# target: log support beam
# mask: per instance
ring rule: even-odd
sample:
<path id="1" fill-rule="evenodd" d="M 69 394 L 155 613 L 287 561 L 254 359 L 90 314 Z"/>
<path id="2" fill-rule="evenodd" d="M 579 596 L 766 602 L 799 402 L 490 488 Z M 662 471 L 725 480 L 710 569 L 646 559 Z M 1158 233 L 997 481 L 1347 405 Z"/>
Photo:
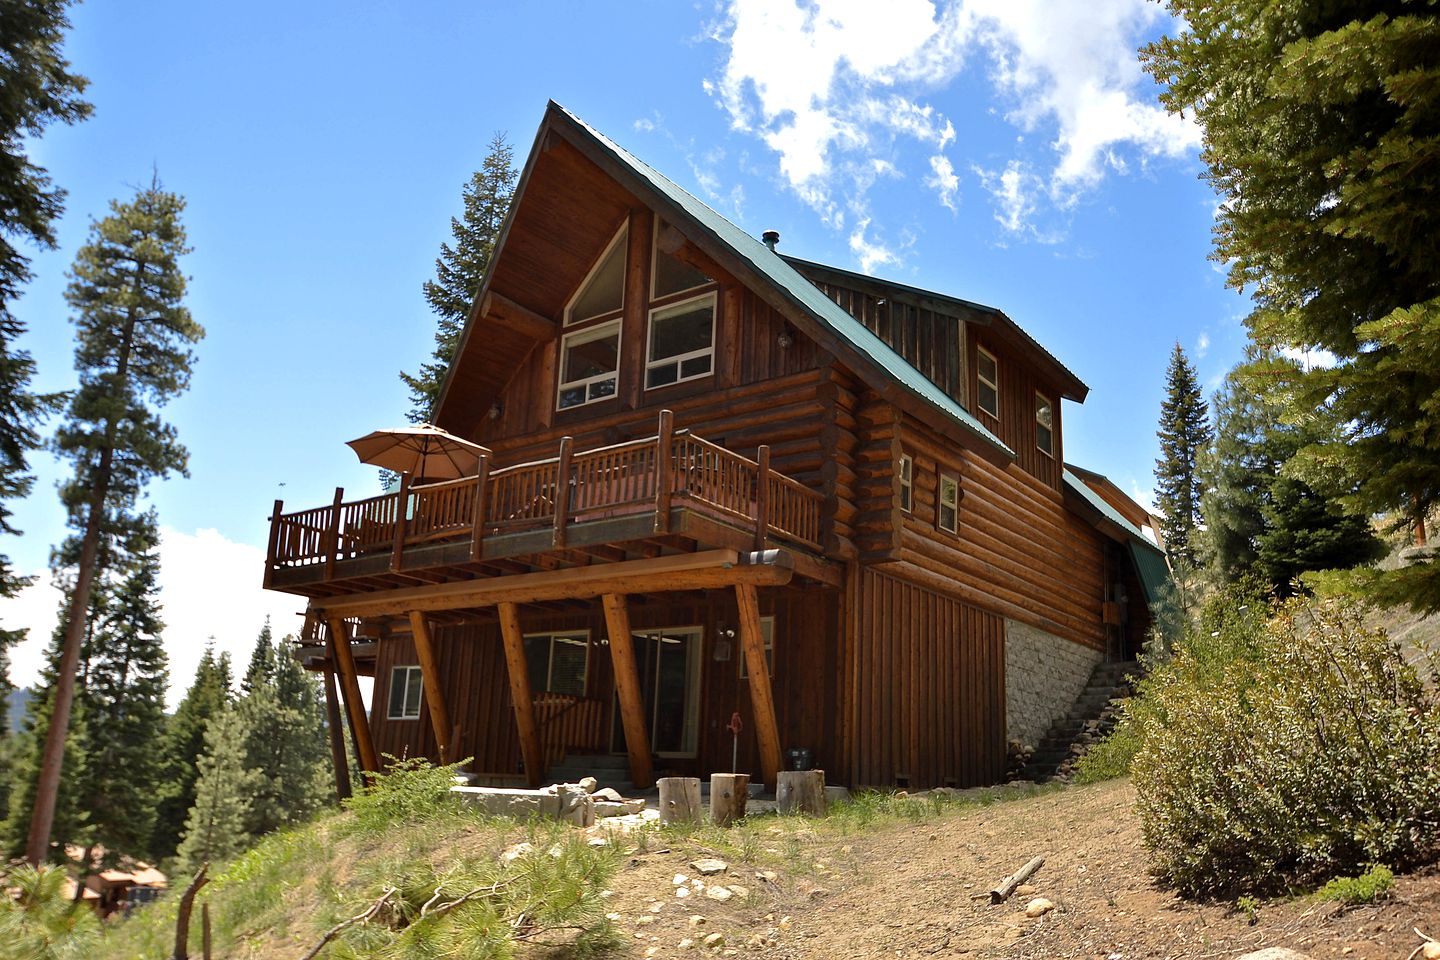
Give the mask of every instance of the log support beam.
<path id="1" fill-rule="evenodd" d="M 517 605 L 509 601 L 498 604 L 498 614 L 507 666 L 507 670 L 526 776 L 531 788 L 538 788 L 544 773 L 544 759 L 535 718 L 533 700 Z"/>
<path id="2" fill-rule="evenodd" d="M 425 697 L 441 765 L 458 761 L 453 749 L 452 728 L 442 686 L 427 617 L 422 611 L 410 611 L 409 616 L 414 644 L 421 669 Z"/>
<path id="3" fill-rule="evenodd" d="M 648 728 L 646 724 L 642 690 L 635 655 L 626 596 L 618 594 L 605 594 L 602 599 L 608 630 L 615 682 L 630 763 L 631 781 L 637 787 L 644 789 L 653 784 L 653 774 Z"/>
<path id="4" fill-rule="evenodd" d="M 748 675 L 751 700 L 764 780 L 773 789 L 778 785 L 777 779 L 781 766 L 781 749 L 769 669 L 765 659 L 757 592 L 755 584 L 741 583 L 735 586 L 739 617 L 739 632 Z"/>
<path id="5" fill-rule="evenodd" d="M 338 801 L 351 797 L 351 783 L 344 739 L 345 731 L 337 692 L 333 659 L 326 657 L 323 663 L 323 678 L 327 712 L 327 723 L 332 756 L 332 762 L 336 784 L 336 795 Z"/>
<path id="6" fill-rule="evenodd" d="M 350 644 L 349 628 L 343 618 L 333 616 L 329 621 L 329 633 L 330 655 L 336 666 L 343 698 L 357 747 L 358 759 L 363 772 L 371 774 L 380 772 L 373 744 L 368 718 L 366 714 L 358 683 L 358 676 Z"/>

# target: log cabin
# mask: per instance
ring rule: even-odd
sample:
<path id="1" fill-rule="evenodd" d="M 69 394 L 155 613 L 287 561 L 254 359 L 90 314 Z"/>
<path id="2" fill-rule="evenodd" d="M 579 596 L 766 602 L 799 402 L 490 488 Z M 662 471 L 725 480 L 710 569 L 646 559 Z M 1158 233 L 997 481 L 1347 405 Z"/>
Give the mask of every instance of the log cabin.
<path id="1" fill-rule="evenodd" d="M 439 483 L 401 483 L 395 492 L 292 512 L 275 503 L 264 584 L 307 598 L 307 665 L 326 674 L 337 763 L 343 763 L 339 717 L 343 705 L 362 767 L 378 771 L 386 755 L 461 761 L 479 782 L 539 784 L 559 762 L 622 756 L 632 785 L 647 786 L 660 774 L 699 776 L 738 769 L 771 786 L 785 764 L 813 762 L 833 784 L 917 787 L 992 784 L 1005 775 L 1008 742 L 1034 743 L 1071 705 L 1101 661 L 1133 658 L 1149 627 L 1149 605 L 1167 576 L 1163 555 L 1134 521 L 1140 507 L 1065 465 L 1062 401 L 1084 402 L 1088 387 L 999 309 L 779 254 L 776 234 L 752 237 L 562 107 L 549 103 L 435 411 L 437 425 L 484 448 L 476 475 Z M 357 677 L 375 677 L 368 713 Z"/>

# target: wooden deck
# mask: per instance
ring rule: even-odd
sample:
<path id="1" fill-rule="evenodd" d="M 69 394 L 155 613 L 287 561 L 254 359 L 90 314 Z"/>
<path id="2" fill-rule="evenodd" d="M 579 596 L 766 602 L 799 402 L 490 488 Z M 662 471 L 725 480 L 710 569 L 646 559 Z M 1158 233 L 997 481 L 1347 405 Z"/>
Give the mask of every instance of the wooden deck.
<path id="1" fill-rule="evenodd" d="M 556 457 L 498 468 L 483 457 L 477 476 L 430 484 L 413 484 L 403 475 L 398 491 L 347 503 L 339 489 L 332 504 L 286 514 L 277 500 L 271 522 L 265 586 L 311 597 L 520 572 L 582 562 L 628 559 L 627 543 L 644 554 L 669 549 L 786 545 L 817 555 L 821 550 L 823 495 L 769 468 L 769 450 L 761 446 L 754 461 L 673 426 L 667 410 L 655 436 L 575 453 L 570 438 L 562 439 Z"/>

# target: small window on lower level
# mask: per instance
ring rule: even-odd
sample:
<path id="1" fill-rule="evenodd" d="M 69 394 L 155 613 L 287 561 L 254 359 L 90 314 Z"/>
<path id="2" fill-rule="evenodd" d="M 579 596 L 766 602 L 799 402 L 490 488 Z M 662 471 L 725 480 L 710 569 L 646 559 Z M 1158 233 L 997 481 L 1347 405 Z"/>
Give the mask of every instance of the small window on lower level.
<path id="1" fill-rule="evenodd" d="M 775 618 L 771 616 L 761 618 L 760 623 L 763 646 L 767 669 L 773 677 L 774 665 L 774 628 Z M 740 679 L 748 679 L 747 663 L 742 650 L 740 658 Z"/>
<path id="2" fill-rule="evenodd" d="M 1053 410 L 1051 402 L 1045 397 L 1037 393 L 1035 398 L 1036 442 L 1037 448 L 1047 455 L 1053 457 L 1054 453 L 1053 418 Z"/>
<path id="3" fill-rule="evenodd" d="M 421 669 L 417 664 L 392 667 L 387 706 L 387 718 L 393 720 L 417 719 L 420 715 L 420 704 L 422 689 L 422 678 Z"/>
<path id="4" fill-rule="evenodd" d="M 899 486 L 899 504 L 902 511 L 909 514 L 912 510 L 913 494 L 913 458 L 907 454 L 902 454 L 898 464 Z"/>
<path id="5" fill-rule="evenodd" d="M 959 485 L 957 478 L 942 474 L 939 478 L 937 504 L 936 524 L 940 529 L 953 533 L 958 533 L 958 519 Z"/>

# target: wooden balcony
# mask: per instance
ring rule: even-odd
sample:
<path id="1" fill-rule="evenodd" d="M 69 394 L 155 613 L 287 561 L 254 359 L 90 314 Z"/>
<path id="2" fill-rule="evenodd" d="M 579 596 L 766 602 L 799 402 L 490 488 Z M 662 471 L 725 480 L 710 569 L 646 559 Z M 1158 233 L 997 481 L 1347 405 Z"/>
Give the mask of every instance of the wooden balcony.
<path id="1" fill-rule="evenodd" d="M 768 448 L 761 447 L 754 461 L 672 426 L 667 410 L 655 436 L 577 453 L 565 437 L 555 457 L 498 468 L 482 458 L 477 476 L 413 486 L 404 475 L 397 492 L 346 502 L 340 490 L 331 505 L 286 514 L 278 500 L 271 520 L 265 586 L 315 597 L 362 586 L 373 589 L 564 565 L 562 554 L 619 559 L 614 544 L 642 541 L 661 546 L 705 545 L 765 549 L 767 545 L 793 545 L 816 554 L 821 550 L 823 494 L 770 469 Z"/>

